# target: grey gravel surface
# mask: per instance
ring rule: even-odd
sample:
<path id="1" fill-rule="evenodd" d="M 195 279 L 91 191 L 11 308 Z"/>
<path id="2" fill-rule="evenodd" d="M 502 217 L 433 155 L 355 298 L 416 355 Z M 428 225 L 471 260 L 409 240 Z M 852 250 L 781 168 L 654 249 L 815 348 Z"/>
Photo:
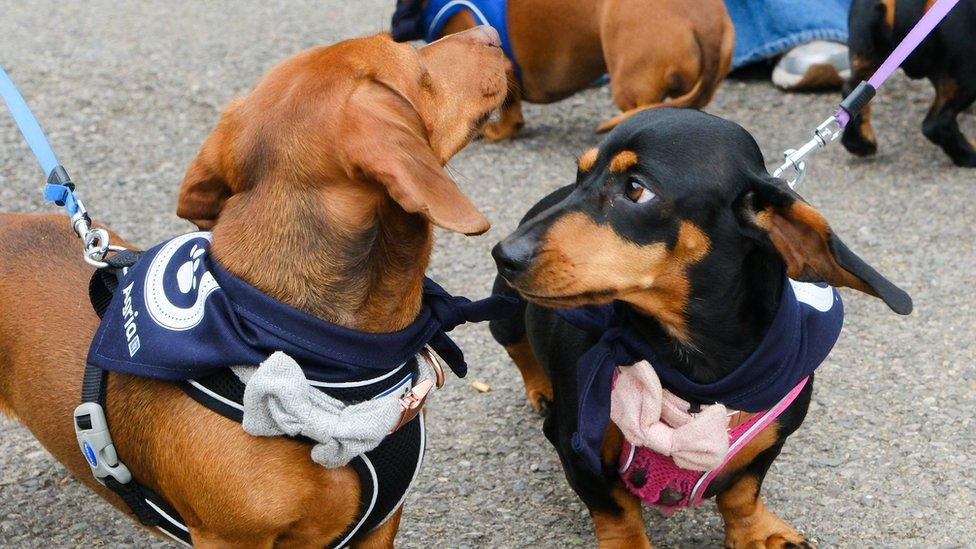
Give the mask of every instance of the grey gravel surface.
<path id="1" fill-rule="evenodd" d="M 875 300 L 846 290 L 847 328 L 827 364 L 820 369 L 811 415 L 774 465 L 763 490 L 771 507 L 822 546 L 974 546 L 976 533 L 976 427 L 973 420 L 976 386 L 976 243 L 976 171 L 956 168 L 919 134 L 920 123 L 932 95 L 928 85 L 899 76 L 877 97 L 875 119 L 882 152 L 870 161 L 852 158 L 837 145 L 817 158 L 801 190 L 852 247 L 915 297 L 914 315 L 899 318 Z M 386 29 L 394 0 L 302 2 L 73 2 L 0 0 L 0 59 L 30 101 L 96 218 L 143 246 L 191 228 L 174 215 L 176 191 L 184 169 L 225 104 L 276 62 L 304 48 Z M 457 331 L 472 365 L 469 381 L 453 380 L 429 407 L 430 451 L 419 483 L 408 499 L 398 542 L 403 547 L 520 547 L 592 545 L 591 523 L 584 508 L 566 484 L 557 459 L 541 434 L 541 421 L 527 406 L 518 374 L 483 326 Z M 476 296 L 487 293 L 494 273 L 488 252 L 537 198 L 574 178 L 574 157 L 599 141 L 592 128 L 614 112 L 607 89 L 588 90 L 554 106 L 526 106 L 527 128 L 517 141 L 498 144 L 473 143 L 452 162 L 452 172 L 494 223 L 493 231 L 477 239 L 439 234 L 431 272 L 450 289 Z M 83 488 L 16 422 L 0 418 L 0 545 L 31 547 L 163 545 Z M 833 94 L 785 95 L 763 82 L 728 81 L 707 110 L 741 123 L 754 134 L 772 165 L 784 147 L 798 145 L 838 100 Z M 50 212 L 40 199 L 41 175 L 5 111 L 0 108 L 0 210 Z M 647 510 L 647 528 L 654 543 L 664 547 L 721 546 L 723 528 L 711 502 L 667 519 Z M 470 379 L 489 383 L 493 390 L 482 395 L 469 386 Z M 976 136 L 976 125 L 971 114 L 962 117 L 963 127 Z"/>

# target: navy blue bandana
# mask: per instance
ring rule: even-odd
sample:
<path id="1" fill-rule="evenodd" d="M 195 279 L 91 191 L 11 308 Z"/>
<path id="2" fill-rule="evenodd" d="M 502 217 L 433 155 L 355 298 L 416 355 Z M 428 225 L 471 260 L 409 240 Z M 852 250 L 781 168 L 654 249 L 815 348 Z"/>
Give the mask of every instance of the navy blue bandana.
<path id="1" fill-rule="evenodd" d="M 402 331 L 376 334 L 360 332 L 318 319 L 266 295 L 221 267 L 208 253 L 211 236 L 209 232 L 196 232 L 174 238 L 151 249 L 124 276 L 94 337 L 87 360 L 93 365 L 108 370 L 167 380 L 195 379 L 229 366 L 261 364 L 274 351 L 283 351 L 296 360 L 312 381 L 339 382 L 369 379 L 399 366 L 429 344 L 460 378 L 467 370 L 462 352 L 445 333 L 460 324 L 510 316 L 517 309 L 513 300 L 493 297 L 476 302 L 452 296 L 430 279 L 425 279 L 423 305 L 417 319 Z"/>
<path id="2" fill-rule="evenodd" d="M 692 381 L 676 370 L 654 359 L 653 350 L 627 325 L 628 307 L 622 303 L 556 310 L 563 319 L 600 340 L 579 359 L 577 366 L 578 422 L 572 441 L 575 452 L 598 474 L 602 469 L 601 446 L 609 421 L 612 374 L 615 367 L 647 360 L 654 368 L 665 387 L 674 392 L 691 396 L 704 403 L 718 402 L 736 410 L 756 412 L 768 409 L 819 366 L 829 353 L 840 334 L 843 322 L 843 304 L 836 290 L 828 286 L 788 280 L 783 286 L 779 309 L 762 341 L 752 354 L 728 376 L 713 383 L 703 384 Z"/>

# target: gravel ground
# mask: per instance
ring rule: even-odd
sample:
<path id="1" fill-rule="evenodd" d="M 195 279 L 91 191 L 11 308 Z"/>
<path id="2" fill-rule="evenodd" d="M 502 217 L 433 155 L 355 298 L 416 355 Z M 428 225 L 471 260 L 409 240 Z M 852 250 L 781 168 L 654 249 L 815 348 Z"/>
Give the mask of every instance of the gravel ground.
<path id="1" fill-rule="evenodd" d="M 763 490 L 771 507 L 822 546 L 974 546 L 976 431 L 972 417 L 976 387 L 976 312 L 972 291 L 976 278 L 976 172 L 956 168 L 918 131 L 932 93 L 927 85 L 898 76 L 876 99 L 876 128 L 882 142 L 880 155 L 870 160 L 854 159 L 837 145 L 817 158 L 801 190 L 854 249 L 913 295 L 917 309 L 908 319 L 895 316 L 878 301 L 847 290 L 847 330 L 820 373 L 811 414 L 774 465 Z M 174 216 L 175 194 L 184 169 L 225 104 L 283 57 L 308 47 L 385 29 L 394 0 L 343 2 L 127 2 L 0 1 L 0 59 L 26 95 L 96 218 L 146 246 L 191 227 Z M 556 457 L 541 434 L 541 421 L 527 406 L 517 372 L 483 326 L 459 329 L 458 338 L 473 365 L 470 379 L 490 383 L 493 391 L 483 394 L 455 379 L 429 408 L 430 448 L 425 469 L 408 501 L 398 540 L 403 547 L 504 547 L 593 545 L 592 526 L 583 506 L 567 486 Z M 496 226 L 479 239 L 440 234 L 431 272 L 450 289 L 476 296 L 487 293 L 494 273 L 488 252 L 537 198 L 574 178 L 574 156 L 599 141 L 592 128 L 614 112 L 607 89 L 596 89 L 551 106 L 526 106 L 527 130 L 513 143 L 471 145 L 452 162 L 452 172 Z M 0 546 L 148 545 L 153 539 L 81 486 L 18 424 L 0 417 L 0 517 Z M 732 81 L 724 84 L 708 111 L 741 122 L 755 135 L 772 165 L 785 147 L 798 145 L 838 99 L 833 94 L 785 95 L 762 81 Z M 41 177 L 5 110 L 0 112 L 0 209 L 16 211 L 51 211 L 40 201 Z M 710 502 L 667 520 L 648 510 L 647 527 L 653 541 L 662 547 L 721 546 L 722 525 Z M 963 127 L 976 136 L 972 114 L 962 117 Z"/>

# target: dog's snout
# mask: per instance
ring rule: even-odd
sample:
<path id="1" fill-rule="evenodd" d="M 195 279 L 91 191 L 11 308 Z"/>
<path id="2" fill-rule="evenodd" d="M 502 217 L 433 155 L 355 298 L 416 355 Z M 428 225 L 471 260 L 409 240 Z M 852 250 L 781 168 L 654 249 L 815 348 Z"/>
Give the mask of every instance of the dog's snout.
<path id="1" fill-rule="evenodd" d="M 519 277 L 527 271 L 534 255 L 534 246 L 530 245 L 524 238 L 517 238 L 515 239 L 506 239 L 495 246 L 492 251 L 492 255 L 496 263 L 497 269 L 500 275 L 510 282 Z"/>
<path id="2" fill-rule="evenodd" d="M 493 27 L 489 25 L 480 25 L 457 34 L 458 38 L 473 43 L 497 47 L 501 47 L 501 39 L 497 30 Z"/>

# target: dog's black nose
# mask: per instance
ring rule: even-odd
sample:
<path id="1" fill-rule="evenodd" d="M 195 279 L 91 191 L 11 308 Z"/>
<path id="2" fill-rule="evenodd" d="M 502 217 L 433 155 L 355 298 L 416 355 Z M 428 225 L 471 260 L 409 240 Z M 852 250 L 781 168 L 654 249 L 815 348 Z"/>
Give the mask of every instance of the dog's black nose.
<path id="1" fill-rule="evenodd" d="M 512 281 L 526 272 L 530 265 L 534 254 L 534 246 L 527 242 L 525 238 L 517 238 L 515 239 L 506 239 L 495 246 L 492 251 L 492 255 L 495 261 L 499 274 L 509 281 Z"/>

